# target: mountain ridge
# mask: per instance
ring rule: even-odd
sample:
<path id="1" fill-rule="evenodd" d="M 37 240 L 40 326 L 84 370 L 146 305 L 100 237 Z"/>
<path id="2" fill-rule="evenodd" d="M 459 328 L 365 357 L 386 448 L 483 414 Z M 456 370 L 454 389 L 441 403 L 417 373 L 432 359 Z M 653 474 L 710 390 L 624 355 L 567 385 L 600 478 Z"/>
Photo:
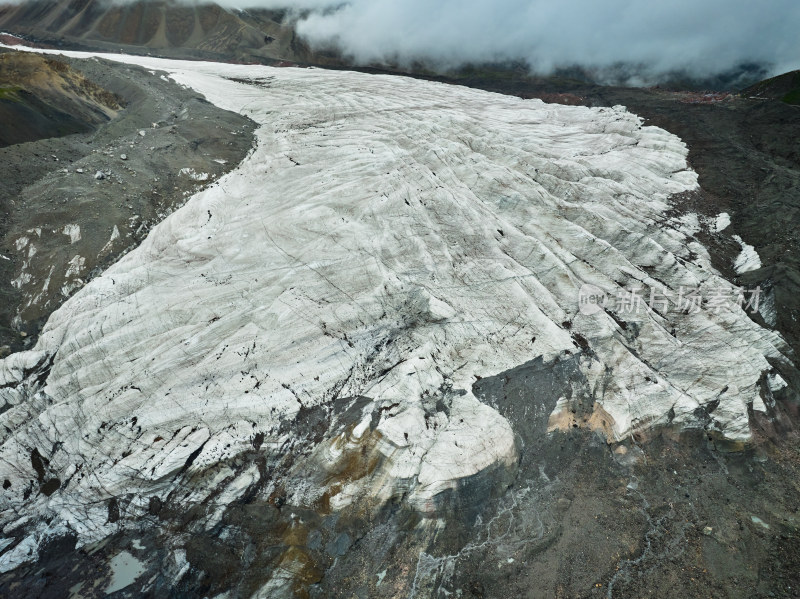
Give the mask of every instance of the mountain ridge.
<path id="1" fill-rule="evenodd" d="M 306 45 L 297 39 L 283 12 L 260 9 L 239 10 L 225 8 L 216 4 L 187 4 L 170 0 L 147 0 L 123 4 L 110 4 L 102 0 L 37 0 L 16 5 L 0 6 L 0 29 L 51 45 L 138 54 L 151 52 L 172 57 L 244 62 L 261 62 L 307 60 L 311 54 Z"/>

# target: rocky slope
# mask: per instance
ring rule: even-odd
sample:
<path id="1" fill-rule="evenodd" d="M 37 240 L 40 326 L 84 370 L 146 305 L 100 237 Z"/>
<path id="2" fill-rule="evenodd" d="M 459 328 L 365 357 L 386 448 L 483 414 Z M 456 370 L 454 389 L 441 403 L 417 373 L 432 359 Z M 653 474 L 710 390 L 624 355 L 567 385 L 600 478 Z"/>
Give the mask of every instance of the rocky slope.
<path id="1" fill-rule="evenodd" d="M 297 39 L 283 12 L 254 9 L 244 10 L 228 9 L 212 3 L 187 3 L 170 0 L 140 0 L 136 2 L 115 3 L 102 0 L 36 0 L 15 5 L 0 6 L 0 30 L 24 35 L 28 38 L 59 45 L 135 53 L 154 53 L 177 57 L 256 62 L 306 59 L 310 53 L 305 45 Z"/>
<path id="2" fill-rule="evenodd" d="M 757 99 L 777 99 L 788 104 L 795 105 L 800 105 L 800 71 L 793 71 L 779 76 L 768 79 L 748 88 L 742 92 L 746 97 Z"/>
<path id="3" fill-rule="evenodd" d="M 91 130 L 114 117 L 122 107 L 122 99 L 88 80 L 61 61 L 29 53 L 1 53 L 0 58 L 0 118 L 4 124 L 0 133 L 0 147 L 43 138 L 54 137 Z"/>
<path id="4" fill-rule="evenodd" d="M 155 227 L 144 243 L 87 285 L 51 316 L 36 346 L 3 360 L 2 511 L 4 588 L 32 582 L 44 596 L 60 587 L 38 579 L 26 565 L 35 560 L 68 576 L 76 592 L 250 596 L 505 596 L 536 581 L 549 596 L 610 596 L 620 587 L 639 597 L 639 571 L 688 543 L 724 578 L 733 569 L 699 532 L 716 542 L 757 544 L 761 529 L 797 530 L 796 512 L 777 503 L 735 531 L 728 524 L 743 509 L 765 510 L 768 502 L 730 493 L 755 470 L 776 482 L 775 495 L 789 496 L 793 454 L 759 467 L 760 453 L 721 458 L 715 445 L 757 443 L 763 422 L 781 422 L 780 406 L 794 396 L 796 373 L 783 338 L 751 319 L 755 306 L 681 302 L 687 290 L 738 297 L 699 239 L 728 235 L 729 217 L 680 211 L 698 193 L 697 176 L 686 164 L 687 148 L 679 139 L 623 109 L 552 105 L 440 84 L 384 76 L 124 58 L 169 73 L 223 108 L 240 112 L 259 123 L 257 149 L 244 162 Z M 81 575 L 78 566 L 105 548 L 112 580 Z M 726 492 L 737 506 L 715 509 L 721 521 L 697 527 L 713 514 L 690 495 L 707 498 Z M 665 298 L 653 309 L 624 302 L 633 288 Z M 586 287 L 623 303 L 581 304 L 579 291 Z M 552 577 L 553 546 L 570 560 Z M 643 449 L 638 445 L 660 431 L 666 438 Z M 775 541 L 770 537 L 758 545 L 766 555 Z M 791 565 L 768 564 L 791 577 Z M 731 270 L 746 247 L 730 257 Z"/>

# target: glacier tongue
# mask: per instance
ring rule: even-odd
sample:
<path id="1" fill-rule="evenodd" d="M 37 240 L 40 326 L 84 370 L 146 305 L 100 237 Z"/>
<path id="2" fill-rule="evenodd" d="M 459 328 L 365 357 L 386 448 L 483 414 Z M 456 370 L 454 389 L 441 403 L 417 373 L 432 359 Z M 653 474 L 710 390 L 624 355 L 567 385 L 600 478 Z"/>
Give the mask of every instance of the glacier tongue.
<path id="1" fill-rule="evenodd" d="M 108 56 L 167 71 L 220 106 L 243 113 L 260 123 L 257 148 L 242 164 L 155 227 L 144 243 L 87 285 L 50 318 L 35 350 L 9 356 L 0 367 L 4 379 L 0 476 L 12 485 L 0 497 L 4 534 L 14 534 L 19 516 L 50 513 L 89 541 L 115 530 L 103 502 L 113 496 L 131 496 L 131 509 L 146 510 L 147 496 L 171 491 L 187 476 L 239 454 L 261 433 L 273 449 L 286 441 L 279 425 L 303 410 L 349 397 L 365 397 L 383 408 L 375 425 L 376 449 L 387 458 L 367 490 L 352 482 L 330 500 L 337 508 L 366 493 L 382 501 L 403 484 L 413 505 L 428 511 L 435 495 L 485 468 L 512 465 L 518 456 L 512 424 L 472 394 L 473 382 L 530 361 L 578 354 L 594 413 L 585 421 L 574 421 L 565 397 L 550 418 L 552 428 L 591 425 L 615 441 L 655 424 L 697 426 L 695 410 L 717 400 L 710 427 L 738 442 L 749 439 L 748 405 L 762 408 L 759 383 L 785 351 L 782 339 L 752 322 L 741 308 L 627 315 L 579 312 L 578 289 L 588 283 L 610 293 L 632 286 L 731 288 L 715 271 L 687 221 L 666 218 L 669 195 L 697 189 L 697 175 L 686 166 L 687 149 L 679 139 L 619 107 L 594 109 L 553 105 L 435 83 L 386 76 Z M 34 449 L 47 458 L 47 476 L 57 477 L 61 487 L 50 495 L 25 492 L 40 474 L 28 457 Z M 366 420 L 322 453 L 321 464 L 366 437 L 370 423 Z M 457 390 L 449 410 L 430 415 L 421 407 L 423 399 L 444 389 Z M 3 570 L 30 557 L 29 546 L 26 554 L 8 553 L 0 557 Z M 298 501 L 320 490 L 297 490 Z"/>

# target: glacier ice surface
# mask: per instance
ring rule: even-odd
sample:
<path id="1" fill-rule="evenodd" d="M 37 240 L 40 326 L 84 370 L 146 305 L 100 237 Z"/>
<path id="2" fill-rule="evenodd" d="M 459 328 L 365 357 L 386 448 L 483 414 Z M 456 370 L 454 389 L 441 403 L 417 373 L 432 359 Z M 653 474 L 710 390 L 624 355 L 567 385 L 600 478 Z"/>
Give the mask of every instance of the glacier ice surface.
<path id="1" fill-rule="evenodd" d="M 686 164 L 687 149 L 680 139 L 621 108 L 566 107 L 407 78 L 320 70 L 203 63 L 108 55 L 162 72 L 204 94 L 213 103 L 249 116 L 259 124 L 256 148 L 235 170 L 206 188 L 153 229 L 142 244 L 85 286 L 51 316 L 35 348 L 1 361 L 0 476 L 12 485 L 0 498 L 0 524 L 12 535 L 22 514 L 56 516 L 37 536 L 65 522 L 86 542 L 112 532 L 104 500 L 121 494 L 132 497 L 130 509 L 146 510 L 146 496 L 176 488 L 189 462 L 188 475 L 245 451 L 256 433 L 266 434 L 265 448 L 280 446 L 279 424 L 304 409 L 343 397 L 366 397 L 386 407 L 376 428 L 387 465 L 378 494 L 390 495 L 392 480 L 410 484 L 409 501 L 424 510 L 435 494 L 488 467 L 512 464 L 517 456 L 512 424 L 471 394 L 474 381 L 535 359 L 579 354 L 597 417 L 590 422 L 613 441 L 658 424 L 696 426 L 694 410 L 718 400 L 711 427 L 730 440 L 749 439 L 748 406 L 759 401 L 759 381 L 786 349 L 779 335 L 755 325 L 739 307 L 692 312 L 580 313 L 578 289 L 588 283 L 611 295 L 632 287 L 732 288 L 714 270 L 689 221 L 666 218 L 670 195 L 697 189 L 697 176 Z M 49 472 L 60 477 L 61 488 L 50 496 L 23 493 L 35 476 L 29 457 L 34 448 L 47 455 Z M 431 427 L 420 401 L 443 387 L 461 390 L 448 414 L 438 412 Z M 35 554 L 34 540 L 0 558 L 0 569 L 7 569 Z M 564 397 L 551 416 L 552 429 L 567 426 L 569 401 Z M 344 506 L 359 496 L 358 482 L 330 500 L 333 507 Z M 247 472 L 234 479 L 227 496 L 235 499 L 251 479 Z M 369 427 L 362 422 L 348 442 L 356 443 Z M 258 88 L 240 81 L 258 77 Z"/>

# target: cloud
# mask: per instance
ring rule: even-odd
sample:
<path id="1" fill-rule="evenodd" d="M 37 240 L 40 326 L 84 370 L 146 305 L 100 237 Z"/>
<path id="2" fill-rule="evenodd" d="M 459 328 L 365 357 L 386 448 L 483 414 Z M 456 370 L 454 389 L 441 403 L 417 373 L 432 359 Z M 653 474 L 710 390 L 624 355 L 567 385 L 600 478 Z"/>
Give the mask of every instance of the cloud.
<path id="1" fill-rule="evenodd" d="M 291 6 L 310 10 L 297 19 L 297 32 L 315 47 L 335 47 L 357 63 L 385 63 L 408 64 L 418 60 L 441 68 L 491 61 L 523 60 L 536 72 L 551 72 L 554 68 L 575 66 L 608 71 L 621 64 L 632 65 L 644 73 L 656 74 L 679 70 L 698 76 L 722 72 L 749 61 L 770 66 L 776 72 L 800 68 L 800 52 L 797 37 L 800 26 L 800 3 L 795 0 L 660 0 L 653 2 L 642 0 L 436 0 L 351 0 L 334 4 L 323 0 L 301 0 Z M 276 7 L 287 2 L 262 0 L 262 6 Z"/>

